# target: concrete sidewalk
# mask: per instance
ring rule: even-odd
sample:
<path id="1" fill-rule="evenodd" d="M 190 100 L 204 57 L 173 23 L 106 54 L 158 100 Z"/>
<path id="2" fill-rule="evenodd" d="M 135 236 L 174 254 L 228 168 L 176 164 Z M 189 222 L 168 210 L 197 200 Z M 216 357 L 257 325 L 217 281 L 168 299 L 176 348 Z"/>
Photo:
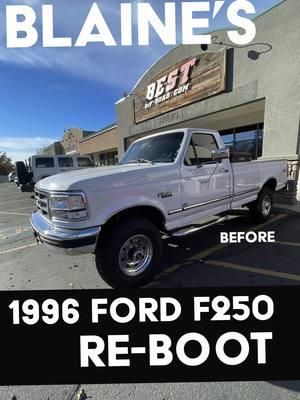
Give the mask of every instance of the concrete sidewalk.
<path id="1" fill-rule="evenodd" d="M 300 202 L 298 202 L 294 205 L 290 205 L 277 203 L 274 203 L 274 211 L 287 213 L 288 214 L 300 214 Z"/>

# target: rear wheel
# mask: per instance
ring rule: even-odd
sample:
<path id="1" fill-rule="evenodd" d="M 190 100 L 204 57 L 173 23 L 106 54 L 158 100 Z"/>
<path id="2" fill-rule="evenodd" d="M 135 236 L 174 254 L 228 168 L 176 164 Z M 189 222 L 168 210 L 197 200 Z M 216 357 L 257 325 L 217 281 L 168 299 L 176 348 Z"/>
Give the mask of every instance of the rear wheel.
<path id="1" fill-rule="evenodd" d="M 261 222 L 267 221 L 270 217 L 272 212 L 273 206 L 273 191 L 266 187 L 260 191 L 260 192 L 256 201 L 254 202 L 249 206 L 250 212 L 255 219 L 256 221 Z"/>
<path id="2" fill-rule="evenodd" d="M 106 238 L 99 248 L 96 253 L 96 265 L 99 273 L 106 283 L 113 287 L 138 287 L 149 281 L 154 274 L 160 262 L 162 251 L 162 242 L 160 233 L 156 227 L 148 220 L 143 218 L 132 218 L 120 222 Z"/>

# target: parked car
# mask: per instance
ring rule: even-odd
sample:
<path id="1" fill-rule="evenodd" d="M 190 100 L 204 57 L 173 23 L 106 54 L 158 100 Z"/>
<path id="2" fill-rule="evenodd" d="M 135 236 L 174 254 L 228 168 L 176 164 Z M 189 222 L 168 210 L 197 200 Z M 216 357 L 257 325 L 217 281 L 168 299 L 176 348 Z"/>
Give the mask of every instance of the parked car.
<path id="1" fill-rule="evenodd" d="M 57 249 L 61 249 L 70 254 L 94 253 L 98 270 L 103 279 L 113 287 L 138 287 L 148 281 L 159 267 L 162 253 L 162 233 L 177 237 L 185 236 L 225 220 L 231 209 L 242 206 L 248 206 L 255 220 L 266 221 L 272 213 L 273 193 L 286 186 L 288 170 L 287 160 L 252 160 L 248 153 L 230 155 L 217 131 L 196 129 L 180 129 L 149 136 L 138 140 L 131 145 L 123 157 L 119 165 L 115 166 L 84 171 L 75 171 L 39 181 L 35 187 L 37 211 L 32 214 L 31 223 L 36 240 Z"/>
<path id="2" fill-rule="evenodd" d="M 8 178 L 8 182 L 14 182 L 14 180 L 16 176 L 16 171 L 13 171 L 9 173 Z"/>
<path id="3" fill-rule="evenodd" d="M 21 161 L 16 162 L 17 176 L 17 183 L 22 189 L 22 185 L 33 185 L 40 180 L 50 176 L 69 171 L 87 168 L 91 168 L 95 166 L 92 160 L 89 156 L 80 156 L 58 155 L 51 156 L 45 155 L 35 155 L 30 157 L 27 165 Z"/>

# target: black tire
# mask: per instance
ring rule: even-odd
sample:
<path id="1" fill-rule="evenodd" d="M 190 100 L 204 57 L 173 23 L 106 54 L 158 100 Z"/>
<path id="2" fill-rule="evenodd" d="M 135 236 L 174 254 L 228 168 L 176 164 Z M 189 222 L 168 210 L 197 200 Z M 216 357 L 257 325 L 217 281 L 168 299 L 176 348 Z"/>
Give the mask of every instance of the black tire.
<path id="1" fill-rule="evenodd" d="M 273 207 L 273 192 L 270 188 L 265 187 L 259 192 L 257 200 L 249 205 L 250 212 L 255 221 L 259 222 L 263 222 L 267 221 L 270 217 L 272 213 Z"/>
<path id="2" fill-rule="evenodd" d="M 107 235 L 102 243 L 100 238 L 100 244 L 95 254 L 96 267 L 104 281 L 114 288 L 140 287 L 150 280 L 159 266 L 162 253 L 162 239 L 159 231 L 149 220 L 142 218 L 131 218 L 123 221 L 112 228 L 111 234 Z M 139 255 L 137 263 L 143 265 L 143 260 L 146 260 L 143 269 L 135 271 L 131 268 L 123 267 L 131 256 L 135 261 Z M 124 249 L 129 246 L 133 247 L 126 252 Z M 149 255 L 147 256 L 140 254 L 145 252 Z M 123 254 L 125 258 L 121 258 Z"/>

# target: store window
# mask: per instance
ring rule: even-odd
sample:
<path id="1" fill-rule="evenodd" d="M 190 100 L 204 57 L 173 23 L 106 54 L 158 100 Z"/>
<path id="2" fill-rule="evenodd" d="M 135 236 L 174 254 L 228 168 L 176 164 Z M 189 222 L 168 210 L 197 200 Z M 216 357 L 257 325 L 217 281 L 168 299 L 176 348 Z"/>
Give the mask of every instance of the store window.
<path id="1" fill-rule="evenodd" d="M 262 123 L 249 126 L 243 127 L 234 128 L 229 130 L 224 131 L 220 131 L 223 140 L 225 145 L 229 149 L 231 153 L 237 152 L 250 153 L 252 159 L 256 159 L 262 156 L 263 135 L 264 131 L 263 129 L 264 125 Z"/>
<path id="2" fill-rule="evenodd" d="M 233 130 L 228 130 L 226 131 L 222 131 L 220 132 L 222 136 L 223 141 L 225 145 L 230 151 L 230 152 L 234 152 L 234 134 Z"/>
<path id="3" fill-rule="evenodd" d="M 89 158 L 85 157 L 78 157 L 77 159 L 78 167 L 92 167 L 94 166 L 92 161 Z"/>
<path id="4" fill-rule="evenodd" d="M 111 152 L 107 154 L 107 159 L 108 165 L 113 165 L 117 164 L 118 161 L 117 156 L 117 152 Z"/>
<path id="5" fill-rule="evenodd" d="M 235 146 L 235 151 L 238 152 L 244 152 L 251 153 L 252 157 L 252 158 L 256 158 L 256 142 L 257 130 L 254 126 L 252 129 L 244 128 L 240 128 L 236 129 Z"/>
<path id="6" fill-rule="evenodd" d="M 104 166 L 115 165 L 118 163 L 118 152 L 116 151 L 112 151 L 114 152 L 103 153 L 99 155 L 99 160 L 100 166 Z"/>
<path id="7" fill-rule="evenodd" d="M 99 160 L 100 166 L 105 166 L 106 165 L 105 162 L 105 154 L 100 154 L 99 156 Z"/>
<path id="8" fill-rule="evenodd" d="M 260 124 L 257 138 L 257 148 L 258 156 L 262 156 L 263 145 L 264 129 L 264 125 L 262 124 Z"/>

